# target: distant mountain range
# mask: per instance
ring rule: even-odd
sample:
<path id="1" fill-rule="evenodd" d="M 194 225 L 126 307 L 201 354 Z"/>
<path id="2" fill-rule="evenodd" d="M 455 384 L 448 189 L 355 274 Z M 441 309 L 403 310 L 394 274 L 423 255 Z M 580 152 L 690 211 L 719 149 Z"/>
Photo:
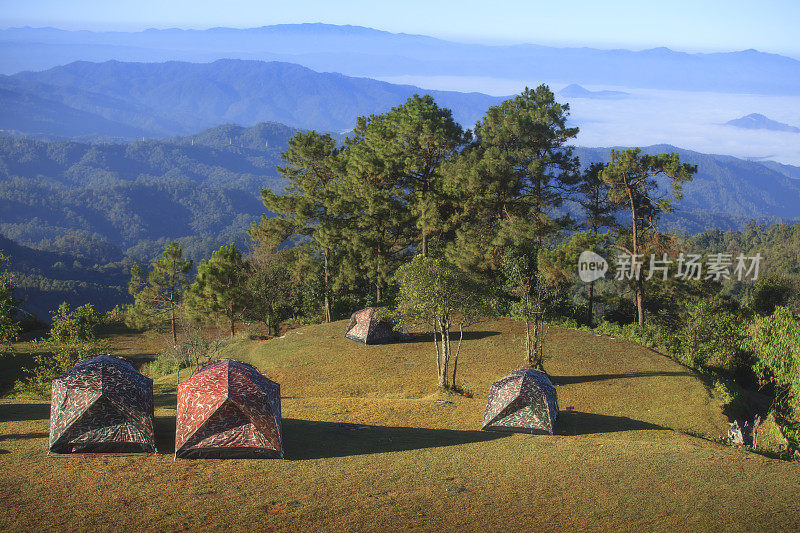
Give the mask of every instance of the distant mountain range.
<path id="1" fill-rule="evenodd" d="M 80 60 L 100 62 L 110 60 L 146 62 L 183 61 L 208 62 L 223 58 L 252 59 L 297 63 L 318 71 L 332 71 L 354 76 L 381 77 L 407 75 L 430 76 L 479 76 L 591 85 L 611 85 L 627 87 L 769 94 L 800 94 L 800 61 L 787 57 L 750 50 L 723 53 L 691 54 L 660 48 L 640 51 L 581 48 L 560 48 L 528 44 L 497 46 L 457 43 L 419 35 L 397 34 L 363 27 L 320 24 L 289 24 L 247 29 L 215 28 L 206 30 L 154 29 L 138 32 L 110 32 L 68 31 L 52 28 L 11 28 L 0 31 L 0 72 L 10 74 L 24 70 L 42 70 Z"/>
<path id="2" fill-rule="evenodd" d="M 319 73 L 295 64 L 225 59 L 209 63 L 168 62 L 164 63 L 78 62 L 40 72 L 25 72 L 10 76 L 0 76 L 0 128 L 10 133 L 20 133 L 47 138 L 70 137 L 131 139 L 146 136 L 164 137 L 185 134 L 222 123 L 231 122 L 249 126 L 266 121 L 277 122 L 300 128 L 339 132 L 352 130 L 357 116 L 384 112 L 416 93 L 432 95 L 440 105 L 452 110 L 457 121 L 470 128 L 492 106 L 503 99 L 482 94 L 424 90 L 416 87 L 328 73 Z"/>
<path id="3" fill-rule="evenodd" d="M 187 136 L 125 144 L 38 141 L 0 136 L 0 233 L 29 246 L 66 234 L 80 234 L 112 243 L 128 256 L 148 260 L 165 239 L 187 239 L 186 244 L 196 249 L 191 255 L 201 258 L 208 248 L 236 235 L 243 239 L 246 228 L 264 212 L 258 193 L 264 187 L 280 192 L 285 185 L 276 170 L 289 139 L 298 130 L 275 123 L 263 123 L 249 128 L 228 124 Z M 703 154 L 666 145 L 657 145 L 643 149 L 649 153 L 678 151 L 682 160 L 700 167 L 693 181 L 684 187 L 684 199 L 676 203 L 677 212 L 664 218 L 667 226 L 693 232 L 713 228 L 738 228 L 750 219 L 790 220 L 800 218 L 800 167 L 768 162 L 749 161 L 727 156 Z M 583 164 L 609 161 L 610 148 L 575 148 Z"/>
<path id="4" fill-rule="evenodd" d="M 747 129 L 757 129 L 800 133 L 800 128 L 796 127 L 773 120 L 761 114 L 753 113 L 743 117 L 726 122 L 726 125 Z"/>
<path id="5" fill-rule="evenodd" d="M 589 90 L 577 84 L 571 84 L 558 92 L 558 95 L 565 98 L 577 98 L 600 99 L 622 99 L 627 98 L 631 95 L 627 92 L 606 90 L 594 91 Z"/>

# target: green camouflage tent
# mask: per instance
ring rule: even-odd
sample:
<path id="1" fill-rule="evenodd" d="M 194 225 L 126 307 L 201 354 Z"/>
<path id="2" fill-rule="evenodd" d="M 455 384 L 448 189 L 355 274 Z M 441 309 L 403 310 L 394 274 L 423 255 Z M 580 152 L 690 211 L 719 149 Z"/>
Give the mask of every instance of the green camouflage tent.
<path id="1" fill-rule="evenodd" d="M 395 329 L 395 325 L 393 321 L 387 317 L 380 315 L 387 309 L 376 307 L 368 307 L 352 314 L 345 333 L 346 338 L 366 344 L 379 344 L 395 342 L 400 339 L 400 335 Z"/>
<path id="2" fill-rule="evenodd" d="M 152 380 L 141 375 L 127 361 L 107 355 L 101 355 L 79 361 L 72 369 L 52 380 L 49 449 L 50 453 L 111 452 L 123 453 L 156 451 L 153 427 L 153 391 Z"/>
<path id="3" fill-rule="evenodd" d="M 558 417 L 558 408 L 556 390 L 546 373 L 532 369 L 519 369 L 491 385 L 482 427 L 483 430 L 531 433 L 546 433 L 552 435 L 555 423 Z"/>

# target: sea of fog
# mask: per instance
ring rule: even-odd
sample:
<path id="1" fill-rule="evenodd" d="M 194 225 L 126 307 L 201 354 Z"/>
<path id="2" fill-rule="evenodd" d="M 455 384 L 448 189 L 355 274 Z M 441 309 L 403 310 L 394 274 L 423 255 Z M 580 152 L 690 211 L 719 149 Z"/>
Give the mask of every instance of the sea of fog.
<path id="1" fill-rule="evenodd" d="M 581 128 L 576 144 L 595 147 L 612 146 L 643 146 L 664 143 L 705 153 L 724 154 L 743 158 L 775 160 L 785 164 L 800 165 L 800 133 L 780 132 L 765 130 L 749 130 L 723 125 L 727 121 L 752 113 L 760 113 L 776 121 L 800 127 L 800 97 L 640 89 L 612 86 L 583 85 L 588 90 L 611 90 L 628 92 L 630 97 L 623 99 L 570 98 L 571 118 Z M 517 94 L 527 86 L 536 87 L 542 80 L 518 80 L 495 78 L 444 76 L 397 76 L 382 78 L 386 82 L 416 85 L 425 89 L 483 93 L 499 96 Z M 561 82 L 546 82 L 556 92 L 568 84 Z"/>

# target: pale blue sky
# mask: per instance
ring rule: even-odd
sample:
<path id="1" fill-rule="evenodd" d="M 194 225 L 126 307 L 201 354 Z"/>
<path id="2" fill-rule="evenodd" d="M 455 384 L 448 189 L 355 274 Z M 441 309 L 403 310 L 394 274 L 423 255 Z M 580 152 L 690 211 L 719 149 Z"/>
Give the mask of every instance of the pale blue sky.
<path id="1" fill-rule="evenodd" d="M 83 0 L 0 0 L 0 27 L 19 26 L 53 26 L 67 29 L 116 30 L 137 30 L 153 27 L 207 28 L 215 26 L 250 27 L 283 23 L 315 22 L 361 25 L 395 32 L 416 33 L 469 42 L 498 43 L 528 43 L 630 48 L 637 49 L 659 46 L 688 51 L 721 51 L 751 48 L 800 57 L 800 40 L 797 28 L 800 17 L 800 1 L 796 0 L 566 0 L 558 1 L 522 0 L 506 1 L 398 0 L 391 2 L 370 1 L 294 0 L 271 1 L 247 0 Z"/>

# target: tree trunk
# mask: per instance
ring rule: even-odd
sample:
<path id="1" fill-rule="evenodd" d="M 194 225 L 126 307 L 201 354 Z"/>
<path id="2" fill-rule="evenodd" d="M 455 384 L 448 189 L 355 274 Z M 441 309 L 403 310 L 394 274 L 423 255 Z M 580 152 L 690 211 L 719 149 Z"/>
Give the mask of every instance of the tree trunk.
<path id="1" fill-rule="evenodd" d="M 524 298 L 524 309 L 523 309 L 525 321 L 526 331 L 525 356 L 525 366 L 531 367 L 533 362 L 532 357 L 532 342 L 530 328 L 531 303 L 529 295 L 525 295 Z"/>
<path id="2" fill-rule="evenodd" d="M 170 306 L 171 314 L 171 326 L 173 341 L 173 345 L 177 347 L 177 338 L 176 325 L 175 308 L 174 303 L 171 302 Z"/>
<path id="3" fill-rule="evenodd" d="M 448 373 L 449 351 L 449 332 L 445 321 L 438 317 L 437 323 L 441 340 L 441 352 L 439 370 L 438 383 L 441 388 L 448 389 Z"/>
<path id="4" fill-rule="evenodd" d="M 457 351 L 454 358 L 453 370 L 451 383 L 453 388 L 457 387 L 456 386 L 456 376 L 457 372 L 458 360 L 463 339 L 463 322 L 459 322 L 459 334 L 460 332 L 459 341 L 457 347 Z"/>
<path id="5" fill-rule="evenodd" d="M 329 295 L 329 251 L 326 247 L 323 252 L 324 262 L 324 295 L 323 316 L 323 320 L 326 324 L 331 321 L 331 315 Z"/>
<path id="6" fill-rule="evenodd" d="M 632 251 L 633 257 L 631 258 L 633 271 L 635 274 L 635 262 L 639 252 L 638 237 L 638 226 L 636 216 L 636 210 L 632 190 L 628 186 L 628 192 L 631 209 L 632 219 Z M 644 325 L 643 296 L 643 285 L 640 272 L 635 281 L 635 295 L 637 310 L 637 322 L 640 327 Z"/>
<path id="7" fill-rule="evenodd" d="M 436 353 L 437 377 L 439 385 L 441 386 L 441 358 L 439 344 L 438 335 L 437 337 L 438 327 L 437 323 L 435 320 L 432 322 L 433 330 L 433 334 Z"/>
<path id="8" fill-rule="evenodd" d="M 637 320 L 640 327 L 644 325 L 643 295 L 643 288 L 641 280 L 637 282 L 636 298 L 637 310 Z"/>
<path id="9" fill-rule="evenodd" d="M 593 322 L 593 310 L 594 290 L 594 286 L 595 282 L 593 280 L 590 284 L 588 304 L 588 326 L 592 328 Z"/>
<path id="10" fill-rule="evenodd" d="M 235 320 L 232 316 L 232 318 L 230 318 L 230 329 L 231 337 L 232 339 L 235 335 Z"/>
<path id="11" fill-rule="evenodd" d="M 380 281 L 376 281 L 376 305 L 377 307 L 380 303 L 381 297 L 381 292 Z"/>

